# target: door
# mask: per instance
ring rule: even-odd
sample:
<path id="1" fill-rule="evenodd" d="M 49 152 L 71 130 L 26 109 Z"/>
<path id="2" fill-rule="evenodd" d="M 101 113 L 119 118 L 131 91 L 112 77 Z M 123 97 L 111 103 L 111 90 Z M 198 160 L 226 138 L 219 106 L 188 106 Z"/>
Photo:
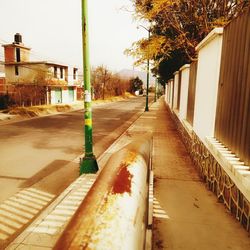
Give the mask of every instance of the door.
<path id="1" fill-rule="evenodd" d="M 69 98 L 69 102 L 73 102 L 74 100 L 74 87 L 70 87 L 68 88 Z"/>
<path id="2" fill-rule="evenodd" d="M 61 88 L 55 88 L 55 102 L 58 103 L 62 103 L 62 92 Z"/>

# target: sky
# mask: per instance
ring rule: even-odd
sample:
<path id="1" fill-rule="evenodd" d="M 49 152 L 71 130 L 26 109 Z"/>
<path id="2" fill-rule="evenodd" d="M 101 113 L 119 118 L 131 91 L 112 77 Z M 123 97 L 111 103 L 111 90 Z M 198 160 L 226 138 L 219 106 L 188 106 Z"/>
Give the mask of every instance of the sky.
<path id="1" fill-rule="evenodd" d="M 14 34 L 19 33 L 22 35 L 23 43 L 27 46 L 32 48 L 31 53 L 32 59 L 37 61 L 48 60 L 73 66 L 82 67 L 82 45 L 81 22 L 81 0 L 0 0 L 0 44 L 12 43 L 14 39 Z M 133 65 L 134 59 L 123 54 L 125 49 L 131 47 L 132 43 L 143 37 L 147 37 L 147 32 L 142 29 L 137 29 L 139 22 L 134 20 L 131 11 L 133 8 L 130 0 L 88 0 L 89 27 L 90 45 L 90 62 L 92 66 L 105 65 L 114 72 L 124 69 L 133 69 Z M 0 50 L 0 60 L 3 61 L 3 47 Z M 124 11 L 124 5 L 130 11 Z"/>

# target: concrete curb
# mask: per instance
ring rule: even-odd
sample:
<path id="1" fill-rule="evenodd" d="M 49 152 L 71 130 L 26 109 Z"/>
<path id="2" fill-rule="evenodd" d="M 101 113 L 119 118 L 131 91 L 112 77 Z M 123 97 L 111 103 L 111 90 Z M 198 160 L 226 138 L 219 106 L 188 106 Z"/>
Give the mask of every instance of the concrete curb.
<path id="1" fill-rule="evenodd" d="M 148 222 L 147 229 L 146 233 L 145 250 L 152 250 L 152 246 L 153 224 L 153 197 L 154 199 L 153 183 L 154 175 L 152 170 L 150 171 L 149 182 L 149 187 L 148 204 Z"/>
<path id="2" fill-rule="evenodd" d="M 53 249 L 79 249 L 83 247 L 87 248 L 90 247 L 96 249 L 143 249 L 144 247 L 147 225 L 147 215 L 148 206 L 147 202 L 148 191 L 151 148 L 152 137 L 150 137 L 134 141 L 117 152 L 113 154 L 101 172 L 82 203 L 75 214 L 72 218 L 56 245 Z"/>

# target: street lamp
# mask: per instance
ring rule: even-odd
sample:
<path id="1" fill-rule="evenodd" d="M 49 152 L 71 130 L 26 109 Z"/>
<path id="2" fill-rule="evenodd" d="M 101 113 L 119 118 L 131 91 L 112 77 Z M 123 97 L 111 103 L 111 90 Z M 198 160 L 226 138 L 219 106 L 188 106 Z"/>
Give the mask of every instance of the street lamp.
<path id="1" fill-rule="evenodd" d="M 145 111 L 149 111 L 148 102 L 149 85 L 149 46 L 147 46 L 147 79 L 146 94 L 146 100 Z M 148 42 L 150 39 L 150 29 L 147 28 L 142 25 L 139 25 L 138 27 L 139 29 L 139 26 L 143 28 L 148 31 Z"/>
<path id="2" fill-rule="evenodd" d="M 92 120 L 91 97 L 91 89 L 90 74 L 89 51 L 88 27 L 88 9 L 87 0 L 82 0 L 82 31 L 83 53 L 83 61 L 84 83 L 84 112 L 85 130 L 84 128 L 85 134 L 85 155 L 80 161 L 80 174 L 87 173 L 95 173 L 98 171 L 98 167 L 97 162 L 95 156 L 93 152 L 92 127 Z"/>

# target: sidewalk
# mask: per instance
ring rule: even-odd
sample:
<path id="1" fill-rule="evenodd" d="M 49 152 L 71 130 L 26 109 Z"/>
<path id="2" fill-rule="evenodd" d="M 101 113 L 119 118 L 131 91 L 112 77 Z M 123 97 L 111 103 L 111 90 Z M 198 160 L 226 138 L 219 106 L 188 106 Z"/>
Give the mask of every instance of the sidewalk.
<path id="1" fill-rule="evenodd" d="M 226 209 L 223 204 L 219 203 L 213 193 L 207 190 L 204 183 L 200 179 L 190 158 L 179 136 L 171 116 L 164 103 L 164 99 L 162 97 L 159 101 L 151 106 L 150 111 L 141 117 L 141 125 L 150 123 L 154 134 L 153 162 L 154 178 L 154 202 L 153 235 L 153 249 L 185 249 L 189 250 L 200 249 L 204 250 L 209 249 L 223 250 L 226 249 L 250 249 L 250 236 L 230 214 Z"/>

